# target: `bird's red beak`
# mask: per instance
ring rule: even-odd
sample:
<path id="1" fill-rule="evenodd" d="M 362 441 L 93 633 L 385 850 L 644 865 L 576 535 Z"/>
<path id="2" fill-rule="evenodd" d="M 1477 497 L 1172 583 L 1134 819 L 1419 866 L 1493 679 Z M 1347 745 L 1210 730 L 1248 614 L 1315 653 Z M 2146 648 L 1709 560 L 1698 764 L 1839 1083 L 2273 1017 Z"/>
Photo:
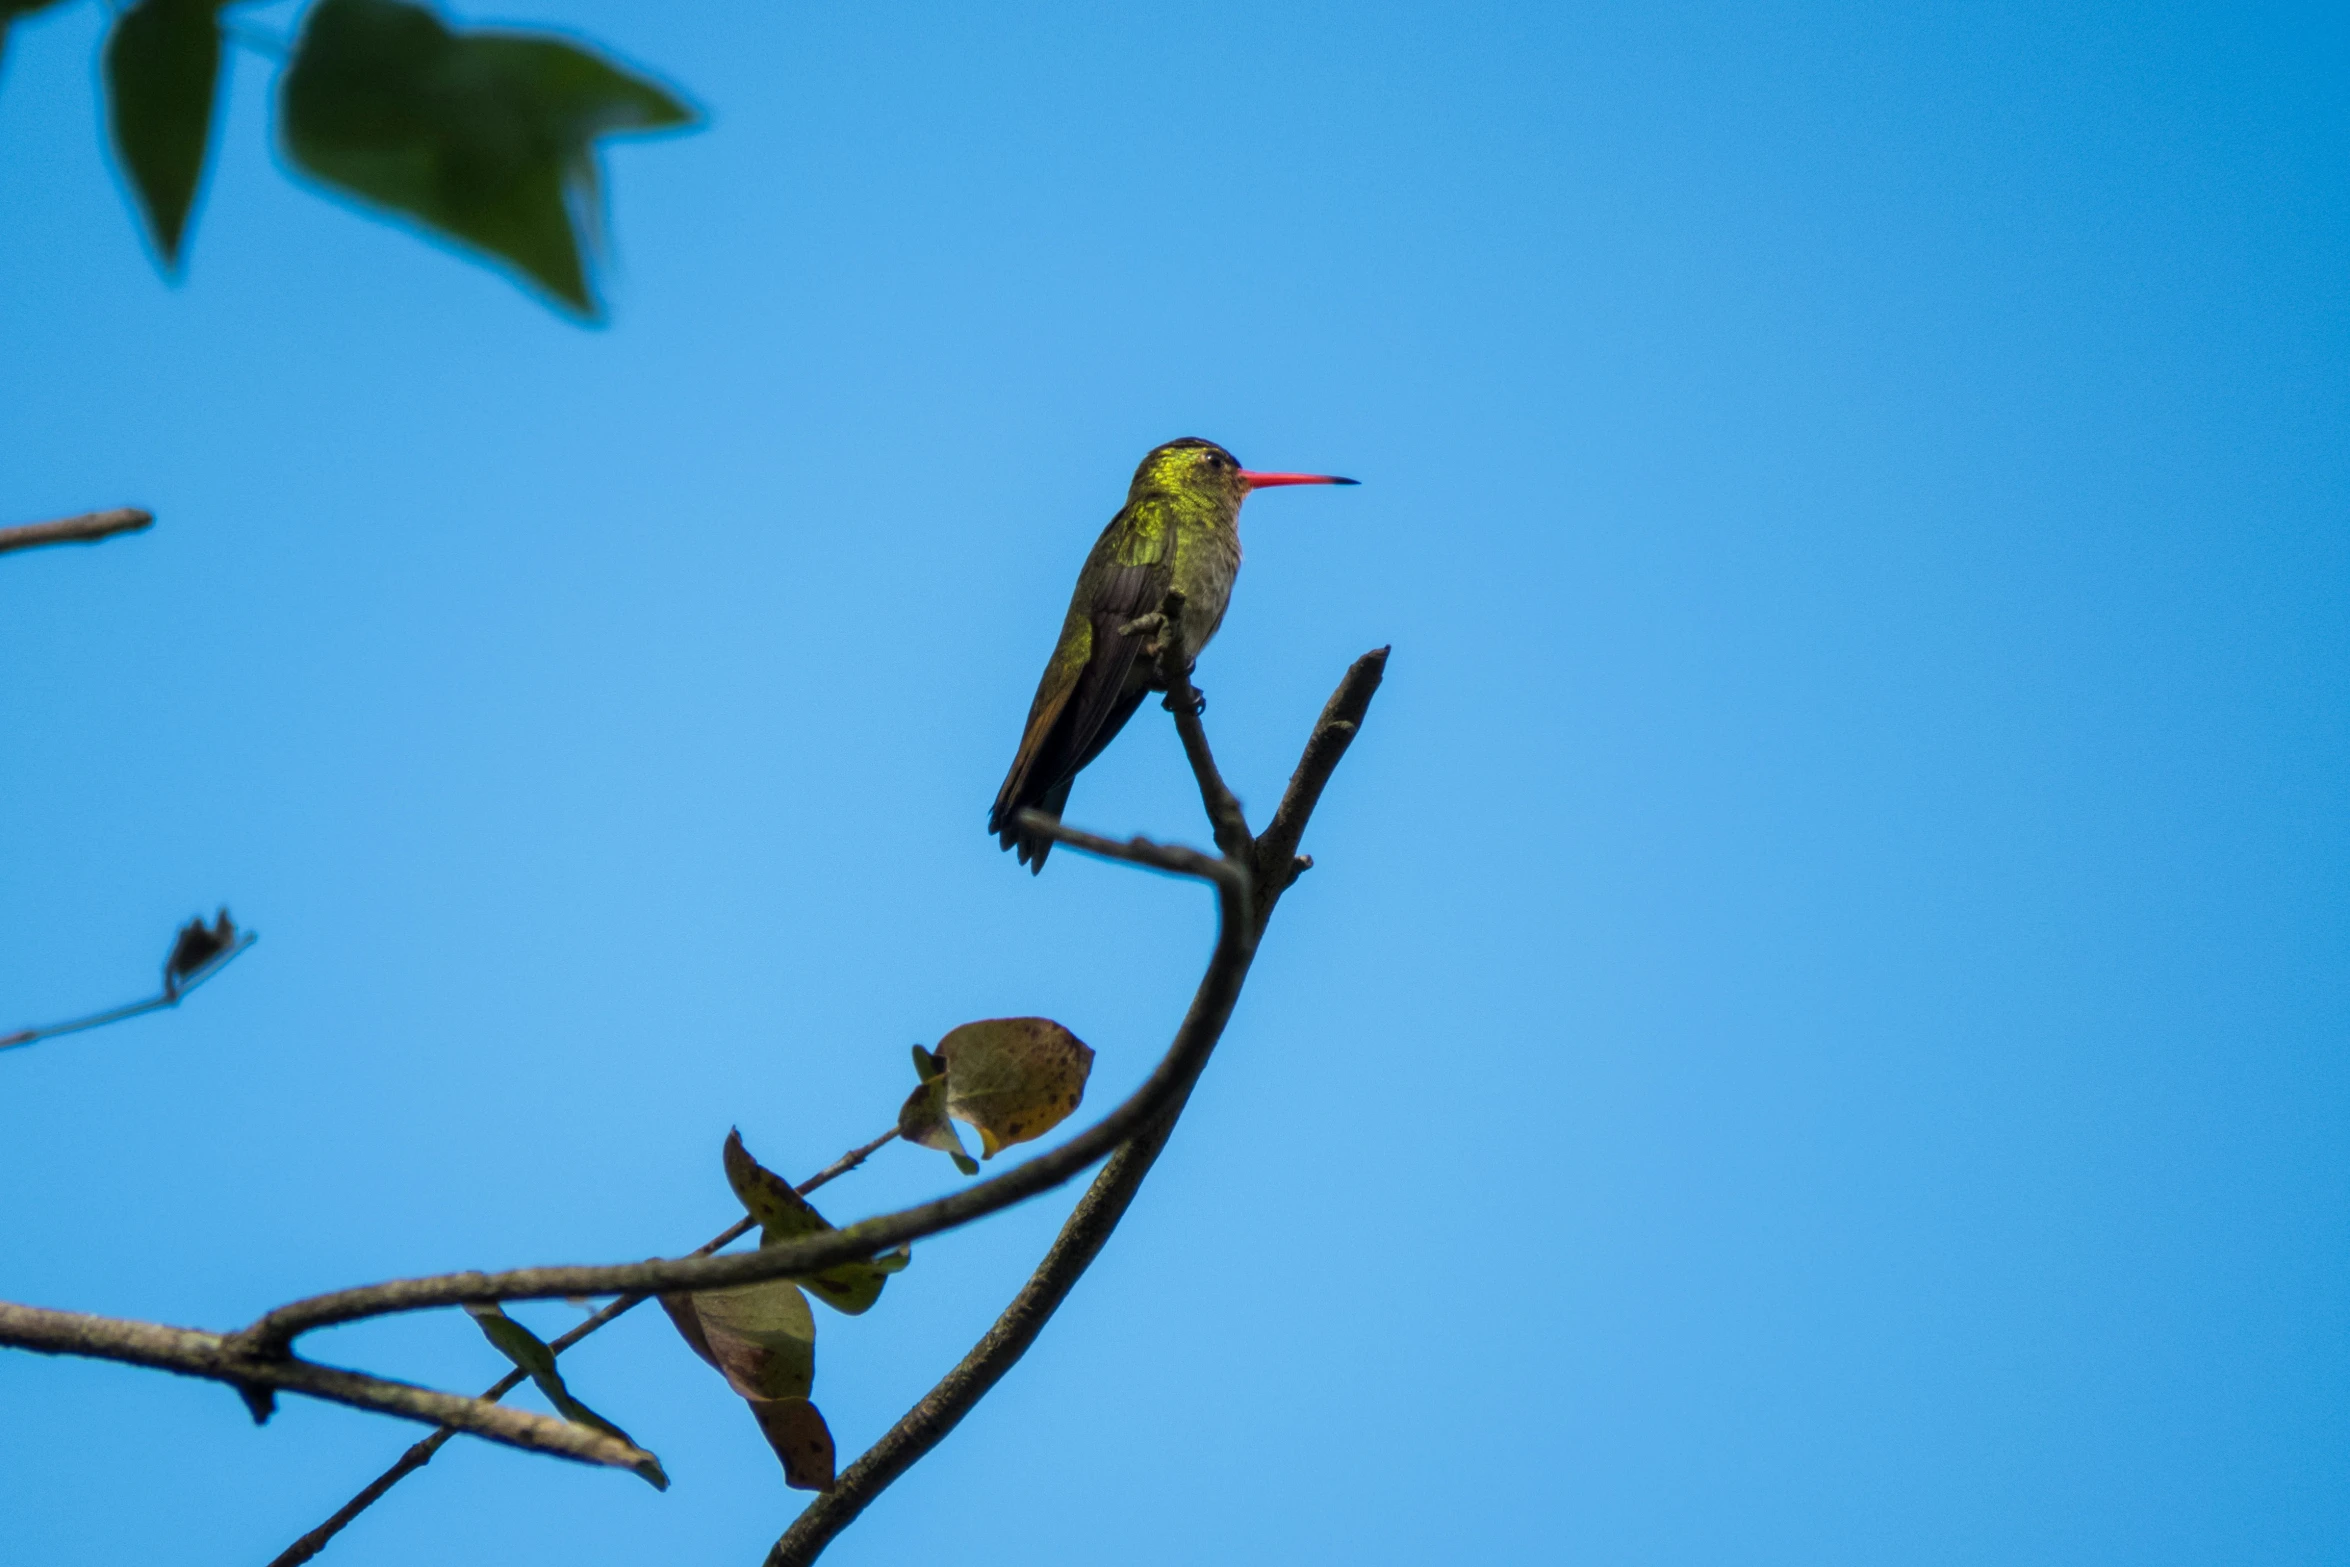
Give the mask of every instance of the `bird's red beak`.
<path id="1" fill-rule="evenodd" d="M 1251 489 L 1306 484 L 1355 485 L 1360 482 L 1350 478 L 1328 475 L 1300 473 L 1255 472 L 1243 470 L 1238 475 Z"/>

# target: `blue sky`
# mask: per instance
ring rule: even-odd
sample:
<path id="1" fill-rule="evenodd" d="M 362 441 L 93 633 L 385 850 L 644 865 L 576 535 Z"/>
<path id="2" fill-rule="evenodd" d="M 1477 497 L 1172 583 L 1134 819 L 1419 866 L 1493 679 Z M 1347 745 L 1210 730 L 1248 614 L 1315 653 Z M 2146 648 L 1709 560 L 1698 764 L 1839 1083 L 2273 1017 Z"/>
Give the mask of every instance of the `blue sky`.
<path id="1" fill-rule="evenodd" d="M 576 26 L 686 88 L 709 128 L 613 152 L 612 324 L 580 331 L 489 272 L 298 187 L 267 151 L 268 58 L 242 52 L 185 284 L 158 282 L 101 155 L 89 4 L 17 28 L 0 85 L 0 521 L 136 502 L 162 518 L 146 537 L 0 561 L 0 1027 L 136 994 L 177 921 L 225 901 L 265 939 L 184 1010 L 0 1059 L 0 1297 L 226 1329 L 293 1295 L 417 1271 L 638 1257 L 693 1245 L 734 1217 L 717 1158 L 727 1127 L 794 1174 L 889 1125 L 917 1042 L 987 1015 L 1048 1013 L 1099 1050 L 1092 1106 L 1139 1080 L 1177 1019 L 1212 929 L 1198 889 L 1060 855 L 1032 882 L 981 831 L 1077 564 L 1145 448 L 1182 433 L 1365 484 L 1254 500 L 1235 608 L 1198 672 L 1227 773 L 1261 816 L 1346 662 L 1393 642 L 1391 678 L 1323 807 L 1232 1030 L 1177 1138 L 1111 1249 L 998 1394 L 834 1548 L 839 1562 L 1550 1560 L 1665 1563 L 2336 1563 L 2350 1531 L 2350 149 L 2344 17 L 2312 7 L 901 7 L 545 5 L 463 17 Z M 23 1561 L 263 1561 L 398 1454 L 412 1429 L 298 1399 L 258 1430 L 224 1388 L 10 1353 L 0 1360 L 0 1514 Z M 573 1387 L 663 1456 L 675 1487 L 460 1443 L 333 1546 L 332 1561 L 754 1560 L 798 1507 L 743 1409 L 649 1311 L 578 1352 Z M 846 1450 L 862 1448 L 971 1342 L 1044 1248 L 1065 1200 L 926 1244 L 871 1316 L 822 1319 L 816 1395 Z M 1078 784 L 1077 823 L 1206 840 L 1173 733 L 1148 712 Z M 449 1313 L 333 1332 L 318 1355 L 462 1390 L 502 1367 Z M 936 1155 L 892 1149 L 821 1200 L 842 1221 L 954 1183 Z"/>

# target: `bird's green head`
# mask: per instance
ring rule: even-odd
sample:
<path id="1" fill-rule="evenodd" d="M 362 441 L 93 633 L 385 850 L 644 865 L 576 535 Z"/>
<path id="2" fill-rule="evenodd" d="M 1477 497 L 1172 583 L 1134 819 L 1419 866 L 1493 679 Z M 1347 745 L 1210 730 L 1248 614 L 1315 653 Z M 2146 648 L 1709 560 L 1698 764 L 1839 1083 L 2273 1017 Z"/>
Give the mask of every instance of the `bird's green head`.
<path id="1" fill-rule="evenodd" d="M 1242 500 L 1254 489 L 1295 484 L 1353 485 L 1359 481 L 1329 475 L 1246 471 L 1228 451 L 1211 441 L 1188 436 L 1162 445 L 1148 453 L 1137 469 L 1130 492 L 1130 502 L 1153 494 L 1209 501 L 1236 514 Z"/>

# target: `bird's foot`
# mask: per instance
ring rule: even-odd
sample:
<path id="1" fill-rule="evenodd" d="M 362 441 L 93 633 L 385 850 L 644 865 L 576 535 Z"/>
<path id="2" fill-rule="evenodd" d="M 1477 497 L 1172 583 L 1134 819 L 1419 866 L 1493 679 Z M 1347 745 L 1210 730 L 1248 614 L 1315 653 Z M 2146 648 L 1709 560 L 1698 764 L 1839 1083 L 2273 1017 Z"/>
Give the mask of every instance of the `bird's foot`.
<path id="1" fill-rule="evenodd" d="M 1195 687 L 1190 692 L 1190 710 L 1194 717 L 1203 714 L 1207 705 L 1206 695 Z M 1184 704 L 1180 701 L 1176 693 L 1169 691 L 1162 705 L 1170 712 L 1178 711 Z"/>

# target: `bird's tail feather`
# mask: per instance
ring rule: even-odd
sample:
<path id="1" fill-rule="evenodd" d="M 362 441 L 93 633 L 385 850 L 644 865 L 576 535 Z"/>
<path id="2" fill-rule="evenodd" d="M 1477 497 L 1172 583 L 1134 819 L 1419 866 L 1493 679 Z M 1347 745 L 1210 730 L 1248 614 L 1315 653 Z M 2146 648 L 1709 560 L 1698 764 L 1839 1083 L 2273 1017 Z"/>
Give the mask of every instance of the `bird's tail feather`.
<path id="1" fill-rule="evenodd" d="M 1039 874 L 1054 842 L 1050 837 L 1022 830 L 1015 822 L 1006 821 L 1001 836 L 1005 847 L 1017 845 L 1019 862 L 1028 866 L 1032 874 Z M 1064 779 L 1048 792 L 1031 808 L 1058 821 L 1062 816 L 1074 779 Z"/>

